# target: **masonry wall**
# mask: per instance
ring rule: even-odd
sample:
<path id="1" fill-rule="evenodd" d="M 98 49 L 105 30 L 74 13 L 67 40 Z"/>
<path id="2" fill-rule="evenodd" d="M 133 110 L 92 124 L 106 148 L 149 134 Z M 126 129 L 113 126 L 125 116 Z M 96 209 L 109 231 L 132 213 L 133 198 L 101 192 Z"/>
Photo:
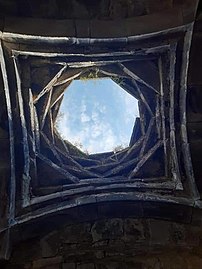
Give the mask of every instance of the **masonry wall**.
<path id="1" fill-rule="evenodd" d="M 123 268 L 130 269 L 202 269 L 202 230 L 200 225 L 183 224 L 157 220 L 153 219 L 117 218 L 112 219 L 106 219 L 72 225 L 64 226 L 45 235 L 38 237 L 34 237 L 15 246 L 10 263 L 4 268 L 18 268 L 35 269 L 33 268 L 56 269 L 121 269 Z"/>
<path id="2" fill-rule="evenodd" d="M 201 223 L 185 224 L 154 219 L 118 218 L 111 218 L 66 225 L 42 234 L 30 234 L 29 240 L 24 238 L 22 229 L 18 234 L 21 243 L 13 244 L 13 251 L 9 262 L 0 264 L 0 268 L 15 269 L 32 269 L 36 268 L 53 269 L 150 269 L 202 269 L 202 234 Z M 198 1 L 188 0 L 183 7 L 179 6 L 183 1 L 173 1 L 169 0 L 163 1 L 134 1 L 135 5 L 131 5 L 131 1 L 100 1 L 93 5 L 97 1 L 85 1 L 90 3 L 85 7 L 82 0 L 62 1 L 48 0 L 38 6 L 39 1 L 34 1 L 34 5 L 25 6 L 29 1 L 0 0 L 0 30 L 7 32 L 21 33 L 56 36 L 81 37 L 122 37 L 149 32 L 158 31 L 166 28 L 171 28 L 175 25 L 182 25 L 191 21 L 190 14 L 194 13 L 187 3 Z M 196 181 L 200 193 L 202 193 L 201 173 L 201 136 L 202 132 L 201 87 L 202 83 L 201 76 L 201 24 L 199 20 L 195 24 L 196 29 L 193 38 L 190 60 L 188 99 L 188 122 L 189 138 Z M 1 141 L 0 168 L 0 196 L 1 228 L 6 226 L 6 216 L 8 209 L 6 191 L 9 187 L 7 182 L 9 177 L 9 152 L 7 119 L 3 97 L 1 96 L 2 105 L 0 109 L 0 137 Z M 119 19 L 125 19 L 125 22 L 118 25 Z M 0 88 L 3 89 L 2 79 L 0 76 Z M 19 21 L 8 17 L 21 17 Z M 44 223 L 48 230 L 50 223 Z M 85 23 L 80 19 L 88 19 Z M 38 226 L 38 230 L 45 228 Z M 60 32 L 55 31 L 60 28 Z M 60 26 L 55 27 L 56 23 Z M 56 21 L 61 19 L 65 21 Z M 179 12 L 175 12 L 179 8 Z"/>

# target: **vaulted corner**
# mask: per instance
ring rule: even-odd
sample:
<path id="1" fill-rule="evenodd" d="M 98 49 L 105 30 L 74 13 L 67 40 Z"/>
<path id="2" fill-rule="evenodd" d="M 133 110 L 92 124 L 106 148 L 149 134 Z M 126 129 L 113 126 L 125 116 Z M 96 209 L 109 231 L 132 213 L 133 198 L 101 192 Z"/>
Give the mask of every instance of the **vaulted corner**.
<path id="1" fill-rule="evenodd" d="M 2 20 L 0 15 L 0 149 L 1 153 L 0 160 L 0 264 L 6 268 L 55 268 L 86 269 L 137 268 L 143 269 L 156 268 L 169 269 L 171 259 L 181 269 L 182 261 L 187 264 L 183 268 L 199 269 L 201 264 L 193 253 L 200 255 L 201 244 L 198 239 L 201 235 L 201 180 L 200 176 L 201 120 L 200 97 L 201 77 L 195 67 L 198 60 L 196 40 L 200 39 L 201 16 L 197 1 L 143 1 L 126 1 L 100 0 L 95 3 L 91 1 L 75 0 L 59 2 L 50 0 L 38 6 L 32 0 L 6 3 L 0 0 L 0 8 L 5 14 Z M 193 261 L 186 260 L 188 251 Z"/>
<path id="2" fill-rule="evenodd" d="M 159 61 L 155 59 L 147 61 L 147 57 L 141 56 L 142 60 L 135 61 L 134 56 L 126 55 L 113 56 L 113 60 L 111 60 L 112 56 L 106 53 L 105 57 L 97 55 L 98 60 L 95 62 L 93 56 L 84 56 L 83 62 L 76 60 L 76 55 L 68 63 L 68 57 L 63 65 L 56 65 L 52 70 L 57 70 L 47 84 L 43 85 L 40 81 L 40 76 L 35 78 L 39 81 L 34 81 L 34 85 L 38 85 L 38 89 L 27 84 L 27 90 L 20 87 L 19 90 L 22 102 L 27 99 L 28 106 L 26 111 L 21 105 L 21 124 L 24 131 L 24 154 L 33 154 L 34 161 L 30 163 L 30 158 L 24 156 L 24 160 L 26 160 L 25 167 L 32 171 L 33 176 L 27 171 L 30 179 L 30 183 L 39 187 L 45 187 L 79 183 L 80 181 L 101 182 L 107 183 L 108 179 L 116 181 L 118 176 L 119 183 L 132 178 L 135 182 L 137 177 L 153 178 L 164 177 L 167 169 L 165 156 L 166 146 L 166 132 L 165 128 L 170 126 L 165 126 L 165 112 L 169 118 L 168 111 L 163 112 L 163 117 L 161 114 L 163 104 L 160 95 Z M 130 141 L 125 149 L 118 152 L 114 151 L 92 155 L 87 154 L 81 151 L 62 137 L 55 126 L 55 124 L 62 100 L 66 88 L 70 87 L 73 80 L 88 76 L 94 72 L 99 76 L 110 77 L 134 98 L 138 99 L 138 103 L 140 115 L 134 126 Z M 24 67 L 24 62 L 30 56 L 19 55 L 15 65 L 18 78 L 22 85 L 22 87 L 27 76 L 27 68 Z M 150 64 L 156 78 L 155 84 L 157 84 L 155 88 L 137 75 L 134 70 L 138 69 L 141 73 L 145 72 L 143 69 L 146 64 Z M 31 59 L 29 68 L 30 70 L 30 78 L 34 73 L 34 61 Z M 40 189 L 32 187 L 32 194 L 36 195 Z M 91 61 L 96 67 L 93 71 Z M 38 63 L 44 59 L 38 57 Z M 63 56 L 59 61 L 64 62 Z M 21 78 L 18 71 L 21 70 Z M 28 138 L 32 136 L 32 141 Z M 22 121 L 26 122 L 26 125 Z"/>
<path id="3" fill-rule="evenodd" d="M 117 192 L 118 197 L 124 191 L 124 201 L 133 191 L 136 198 L 142 200 L 139 191 L 146 190 L 145 200 L 165 199 L 161 192 L 162 188 L 167 195 L 173 192 L 181 194 L 172 198 L 174 203 L 183 199 L 181 193 L 186 193 L 191 199 L 198 195 L 193 182 L 193 177 L 190 164 L 186 160 L 190 154 L 187 146 L 184 114 L 186 110 L 185 104 L 186 92 L 182 89 L 186 87 L 186 74 L 187 54 L 190 48 L 189 43 L 192 26 L 186 26 L 170 32 L 165 34 L 170 38 L 165 40 L 160 50 L 157 42 L 162 42 L 158 33 L 139 40 L 141 49 L 137 49 L 136 38 L 128 45 L 122 40 L 117 40 L 122 46 L 109 53 L 107 48 L 115 44 L 103 41 L 102 45 L 92 44 L 90 53 L 79 55 L 77 45 L 68 48 L 68 52 L 31 52 L 31 46 L 25 50 L 18 50 L 5 47 L 5 55 L 12 54 L 11 58 L 6 58 L 16 80 L 15 86 L 17 95 L 15 112 L 13 117 L 15 144 L 16 151 L 15 156 L 17 167 L 16 180 L 20 182 L 22 211 L 29 206 L 36 207 L 36 218 L 38 205 L 45 201 L 51 204 L 67 198 L 72 191 L 81 192 L 88 201 L 106 198 L 110 200 L 109 190 Z M 131 96 L 137 99 L 140 116 L 136 119 L 130 141 L 128 146 L 117 152 L 112 151 L 95 154 L 88 154 L 80 150 L 67 140 L 63 139 L 55 125 L 65 91 L 75 81 L 83 80 L 91 76 L 96 76 L 100 78 L 110 78 Z M 151 189 L 154 193 L 147 193 L 147 189 Z M 127 191 L 125 191 L 126 182 L 128 182 Z M 192 203 L 188 197 L 187 204 Z M 151 42 L 148 49 L 147 42 Z M 102 195 L 107 192 L 106 196 Z M 180 96 L 179 100 L 176 96 Z M 74 200 L 74 196 L 70 197 Z"/>

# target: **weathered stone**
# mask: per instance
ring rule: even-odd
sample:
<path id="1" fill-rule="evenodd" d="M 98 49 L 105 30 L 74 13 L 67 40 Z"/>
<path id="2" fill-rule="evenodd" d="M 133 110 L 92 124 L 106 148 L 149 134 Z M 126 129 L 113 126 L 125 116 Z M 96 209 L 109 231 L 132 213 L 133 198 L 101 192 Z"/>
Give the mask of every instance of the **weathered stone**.
<path id="1" fill-rule="evenodd" d="M 202 179 L 202 127 L 202 78 L 201 74 L 202 46 L 202 10 L 198 0 L 70 0 L 66 1 L 48 0 L 44 1 L 36 0 L 0 0 L 0 178 L 0 268 L 15 269 L 165 269 L 202 269 L 202 263 Z M 98 76 L 118 77 L 118 81 L 131 94 L 139 98 L 141 114 L 139 120 L 141 143 L 130 155 L 131 144 L 126 156 L 124 152 L 119 155 L 105 153 L 100 157 L 81 154 L 74 156 L 77 150 L 55 134 L 54 123 L 61 101 L 57 99 L 71 81 L 68 70 L 83 72 L 81 79 L 87 73 L 100 71 Z M 42 165 L 40 154 L 45 156 L 49 161 Z M 43 131 L 47 136 L 48 142 L 41 139 Z M 127 158 L 133 163 L 124 163 L 123 155 Z M 90 167 L 90 163 L 99 164 L 99 167 Z M 153 142 L 160 146 L 156 150 L 153 146 Z M 109 164 L 107 174 L 105 165 Z M 123 170 L 122 163 L 127 164 Z M 89 171 L 97 173 L 92 175 Z M 148 126 L 152 126 L 150 132 Z"/>
<path id="2" fill-rule="evenodd" d="M 77 269 L 95 269 L 95 265 L 92 263 L 88 263 L 84 264 L 77 264 Z"/>
<path id="3" fill-rule="evenodd" d="M 125 220 L 124 221 L 124 241 L 127 242 L 138 242 L 144 242 L 145 240 L 149 240 L 148 229 L 149 231 L 148 224 L 146 221 L 142 221 L 131 219 L 127 219 Z"/>
<path id="4" fill-rule="evenodd" d="M 40 240 L 40 244 L 41 248 L 42 257 L 51 257 L 56 255 L 58 251 L 59 244 L 58 239 L 58 233 L 56 232 L 54 232 L 45 237 Z"/>
<path id="5" fill-rule="evenodd" d="M 65 227 L 60 236 L 61 236 L 61 242 L 67 243 L 71 243 L 72 245 L 73 243 L 86 242 L 84 241 L 91 242 L 92 240 L 91 230 L 91 226 L 88 222 L 87 224 L 80 224 L 73 226 L 69 226 Z"/>
<path id="6" fill-rule="evenodd" d="M 76 264 L 74 263 L 63 263 L 62 265 L 62 269 L 76 269 Z"/>
<path id="7" fill-rule="evenodd" d="M 58 269 L 57 268 L 59 269 L 61 266 L 62 261 L 62 257 L 60 256 L 55 256 L 57 257 L 50 258 L 46 258 L 33 261 L 33 269 L 44 268 L 44 269 L 47 268 L 47 269 L 49 268 L 53 269 L 52 268 Z"/>
<path id="8" fill-rule="evenodd" d="M 151 220 L 150 223 L 151 239 L 151 243 L 154 244 L 161 244 L 163 245 L 168 243 L 169 239 L 169 223 L 164 221 L 162 221 L 156 222 L 155 220 Z M 160 231 L 162 232 L 159 232 Z"/>
<path id="9" fill-rule="evenodd" d="M 111 219 L 104 221 L 99 221 L 95 223 L 92 227 L 91 232 L 92 232 L 93 242 L 99 241 L 102 240 L 117 238 L 118 237 L 123 236 L 123 221 L 120 219 L 116 219 L 110 220 Z"/>

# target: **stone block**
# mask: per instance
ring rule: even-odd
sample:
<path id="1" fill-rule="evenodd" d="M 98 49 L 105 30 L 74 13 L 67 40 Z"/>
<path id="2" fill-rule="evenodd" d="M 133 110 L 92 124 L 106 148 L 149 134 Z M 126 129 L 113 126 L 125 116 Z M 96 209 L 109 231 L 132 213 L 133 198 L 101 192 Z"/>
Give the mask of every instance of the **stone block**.
<path id="1" fill-rule="evenodd" d="M 62 269 L 75 269 L 76 268 L 76 264 L 74 263 L 63 263 L 62 265 Z"/>
<path id="2" fill-rule="evenodd" d="M 63 242 L 66 244 L 72 244 L 82 242 L 92 242 L 92 236 L 90 231 L 91 227 L 91 224 L 87 223 L 83 224 L 79 224 L 72 226 L 68 226 L 64 228 L 61 232 L 61 242 Z"/>
<path id="3" fill-rule="evenodd" d="M 49 269 L 47 268 L 54 269 L 52 268 L 56 269 L 60 269 L 61 266 L 60 266 L 62 262 L 62 258 L 61 256 L 57 256 L 57 257 L 50 258 L 46 258 L 33 261 L 33 269 L 43 268 L 45 269 L 45 268 Z"/>
<path id="4" fill-rule="evenodd" d="M 141 202 L 129 202 L 121 201 L 116 201 L 116 202 L 109 204 L 99 204 L 98 207 L 98 215 L 100 216 L 104 216 L 107 218 L 111 218 L 130 217 L 128 216 L 140 218 L 144 215 L 143 214 L 142 206 Z"/>
<path id="5" fill-rule="evenodd" d="M 157 220 L 159 221 L 154 220 L 150 220 L 150 227 L 151 235 L 151 239 L 150 239 L 152 244 L 159 244 L 163 245 L 167 243 L 168 243 L 169 239 L 169 222 L 165 221 L 163 221 Z"/>
<path id="6" fill-rule="evenodd" d="M 180 9 L 179 9 L 172 8 L 165 11 L 160 12 L 148 15 L 141 16 L 137 17 L 128 18 L 124 21 L 125 25 L 125 36 L 134 36 L 140 34 L 153 33 L 151 32 L 160 31 L 169 28 L 181 25 L 183 22 L 183 20 Z"/>
<path id="7" fill-rule="evenodd" d="M 38 36 L 42 36 L 65 37 L 75 37 L 75 28 L 74 21 L 72 20 L 59 20 L 43 19 L 37 18 L 39 19 L 31 18 L 7 18 L 6 17 L 5 22 L 4 32 L 8 32 L 22 34 L 26 34 Z"/>
<path id="8" fill-rule="evenodd" d="M 94 242 L 102 240 L 110 239 L 114 239 L 119 238 L 123 236 L 123 220 L 121 219 L 112 219 L 110 220 L 106 220 L 95 222 L 91 229 L 93 240 Z"/>
<path id="9" fill-rule="evenodd" d="M 75 21 L 76 27 L 76 34 L 77 36 L 75 37 L 80 38 L 89 38 L 90 36 L 90 21 L 88 20 L 77 20 Z"/>
<path id="10" fill-rule="evenodd" d="M 146 220 L 136 219 L 127 219 L 125 220 L 124 221 L 124 241 L 127 242 L 139 243 L 148 240 L 150 235 L 149 232 L 148 222 Z"/>
<path id="11" fill-rule="evenodd" d="M 83 264 L 77 264 L 77 267 L 75 268 L 80 269 L 95 269 L 95 265 L 92 263 L 87 263 Z"/>
<path id="12" fill-rule="evenodd" d="M 121 20 L 112 21 L 96 20 L 92 20 L 91 23 L 90 28 L 91 26 L 91 37 L 94 38 L 105 38 L 109 37 L 111 38 L 120 37 L 124 37 L 126 32 L 124 22 Z"/>
<path id="13" fill-rule="evenodd" d="M 52 232 L 45 237 L 40 240 L 41 252 L 42 257 L 48 257 L 55 256 L 57 254 L 58 250 L 58 233 L 56 232 Z"/>

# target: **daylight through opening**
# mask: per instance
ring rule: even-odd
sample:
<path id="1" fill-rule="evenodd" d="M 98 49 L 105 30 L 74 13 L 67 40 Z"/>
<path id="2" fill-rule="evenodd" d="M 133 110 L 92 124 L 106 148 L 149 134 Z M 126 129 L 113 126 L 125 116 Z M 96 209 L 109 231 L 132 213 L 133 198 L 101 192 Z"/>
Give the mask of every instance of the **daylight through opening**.
<path id="1" fill-rule="evenodd" d="M 128 146 L 129 144 L 136 118 L 139 117 L 138 100 L 129 94 L 110 78 L 101 78 L 97 79 L 74 80 L 68 87 L 65 92 L 56 123 L 56 127 L 63 139 L 68 141 L 83 151 L 89 154 L 120 150 Z"/>

